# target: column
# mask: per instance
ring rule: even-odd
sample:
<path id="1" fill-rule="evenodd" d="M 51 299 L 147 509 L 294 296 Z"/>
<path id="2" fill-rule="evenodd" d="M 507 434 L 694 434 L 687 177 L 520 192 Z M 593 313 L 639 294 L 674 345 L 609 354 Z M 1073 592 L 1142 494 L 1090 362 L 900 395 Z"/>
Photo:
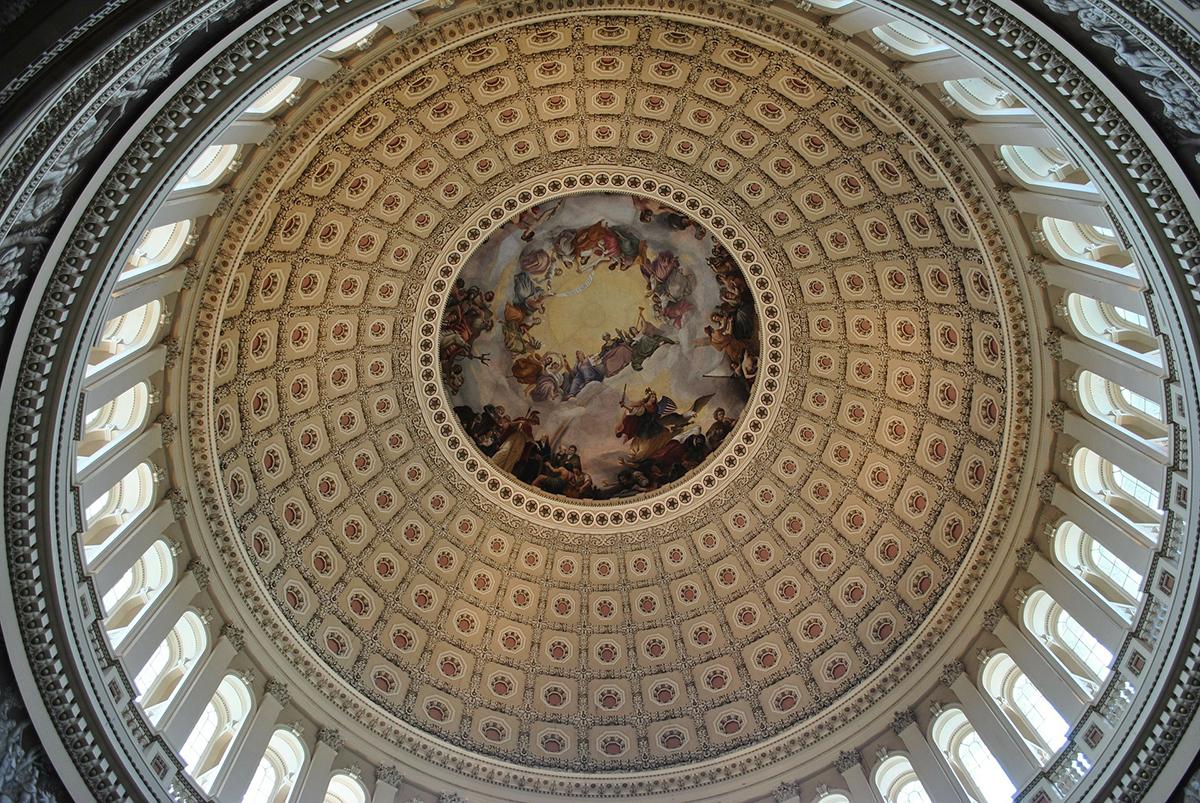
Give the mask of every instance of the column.
<path id="1" fill-rule="evenodd" d="M 121 660 L 127 674 L 132 677 L 136 675 L 191 604 L 201 589 L 201 584 L 198 573 L 189 569 L 172 588 L 159 598 L 150 603 L 150 610 L 144 613 L 114 651 Z"/>
<path id="2" fill-rule="evenodd" d="M 216 208 L 223 194 L 219 191 L 210 191 L 205 193 L 185 195 L 177 197 L 168 197 L 161 205 L 150 220 L 149 228 L 154 228 L 196 218 L 209 216 Z"/>
<path id="3" fill-rule="evenodd" d="M 1075 412 L 1069 410 L 1064 416 L 1063 431 L 1090 449 L 1154 488 L 1163 488 L 1166 482 L 1165 454 L 1142 441 L 1139 448 L 1125 437 L 1103 428 Z"/>
<path id="4" fill-rule="evenodd" d="M 910 710 L 898 713 L 892 727 L 902 740 L 909 754 L 910 761 L 921 783 L 931 800 L 939 803 L 955 801 L 962 803 L 971 803 L 957 782 L 950 778 L 927 741 L 916 721 L 915 714 Z"/>
<path id="5" fill-rule="evenodd" d="M 830 22 L 830 26 L 834 29 L 850 36 L 893 22 L 895 18 L 887 13 L 868 7 L 863 6 L 835 17 Z"/>
<path id="6" fill-rule="evenodd" d="M 1061 343 L 1063 358 L 1151 399 L 1161 399 L 1163 391 L 1163 378 L 1167 375 L 1161 366 L 1142 355 L 1126 350 L 1119 350 L 1115 344 L 1105 348 L 1078 340 L 1070 336 L 1062 336 Z"/>
<path id="7" fill-rule="evenodd" d="M 390 15 L 379 20 L 380 25 L 389 29 L 394 33 L 399 33 L 415 25 L 420 20 L 412 10 L 404 10 Z"/>
<path id="8" fill-rule="evenodd" d="M 964 124 L 963 129 L 979 145 L 1015 145 L 1041 147 L 1056 147 L 1060 144 L 1056 137 L 1043 125 L 1007 122 L 973 122 Z"/>
<path id="9" fill-rule="evenodd" d="M 1039 770 L 1022 738 L 1016 736 L 1007 722 L 1003 722 L 965 673 L 960 673 L 950 687 L 959 701 L 966 717 L 1016 788 L 1020 789 Z"/>
<path id="10" fill-rule="evenodd" d="M 129 360 L 122 360 L 111 370 L 105 372 L 97 377 L 93 377 L 86 383 L 82 405 L 85 410 L 92 411 L 115 399 L 131 387 L 142 381 L 148 381 L 152 388 L 155 383 L 150 379 L 165 369 L 166 349 L 163 345 L 157 345 Z"/>
<path id="11" fill-rule="evenodd" d="M 245 725 L 237 742 L 230 748 L 231 755 L 224 765 L 213 786 L 212 796 L 217 800 L 240 801 L 244 796 L 277 726 L 280 714 L 289 699 L 286 684 L 272 679 L 266 683 L 262 697 L 249 722 Z"/>
<path id="12" fill-rule="evenodd" d="M 370 803 L 399 803 L 398 799 L 399 791 L 404 779 L 402 774 L 396 766 L 384 765 L 377 768 L 375 789 Z"/>
<path id="13" fill-rule="evenodd" d="M 1000 639 L 1009 655 L 1025 675 L 1067 722 L 1074 723 L 1081 719 L 1086 709 L 1086 702 L 1080 697 L 1073 684 L 1067 681 L 1056 667 L 1049 662 L 1012 620 L 1007 616 L 1003 616 L 996 625 L 993 632 Z"/>
<path id="14" fill-rule="evenodd" d="M 105 312 L 110 319 L 139 307 L 153 300 L 163 298 L 179 290 L 186 275 L 186 270 L 178 266 L 154 274 L 139 281 L 133 281 L 127 286 L 121 287 L 113 293 Z"/>
<path id="15" fill-rule="evenodd" d="M 1125 628 L 1111 611 L 1101 607 L 1092 597 L 1084 592 L 1061 571 L 1038 553 L 1034 553 L 1028 570 L 1049 592 L 1054 599 L 1086 630 L 1102 645 L 1115 654 L 1124 640 Z"/>
<path id="16" fill-rule="evenodd" d="M 1087 208 L 1098 207 L 1102 213 L 1106 205 L 1102 195 L 1090 184 L 1082 184 L 1064 181 L 1044 179 L 1032 185 L 1032 189 L 1022 189 L 1021 192 L 1030 192 L 1040 196 L 1045 196 L 1067 204 L 1083 203 Z"/>
<path id="17" fill-rule="evenodd" d="M 1153 547 L 1147 540 L 1145 534 L 1132 528 L 1124 522 L 1111 518 L 1070 489 L 1060 483 L 1056 485 L 1051 503 L 1090 536 L 1143 576 L 1147 574 L 1153 554 Z"/>
<path id="18" fill-rule="evenodd" d="M 239 629 L 228 625 L 222 628 L 222 633 L 207 655 L 201 658 L 198 666 L 185 677 L 159 721 L 158 729 L 165 741 L 176 751 L 181 749 L 207 704 L 215 693 L 221 681 L 227 673 L 231 662 L 242 648 L 242 635 Z"/>
<path id="19" fill-rule="evenodd" d="M 108 589 L 125 574 L 156 540 L 163 536 L 166 530 L 174 521 L 173 511 L 169 502 L 160 502 L 157 506 L 117 533 L 114 538 L 95 559 L 90 562 L 88 567 L 97 588 Z"/>
<path id="20" fill-rule="evenodd" d="M 851 799 L 857 803 L 877 803 L 881 800 L 873 784 L 868 781 L 861 763 L 861 753 L 857 749 L 840 753 L 835 763 L 835 767 L 845 780 Z"/>
<path id="21" fill-rule="evenodd" d="M 1070 292 L 1076 292 L 1123 308 L 1136 310 L 1143 302 L 1142 292 L 1145 285 L 1141 278 L 1127 268 L 1119 268 L 1100 262 L 1080 260 L 1069 265 L 1050 260 L 1041 260 L 1041 268 L 1048 284 Z"/>
<path id="22" fill-rule="evenodd" d="M 1053 217 L 1096 226 L 1108 227 L 1112 225 L 1104 199 L 1097 193 L 1091 193 L 1090 197 L 1065 197 L 1055 194 L 1025 189 L 1012 190 L 1011 196 L 1018 209 L 1022 212 L 1034 215 Z"/>
<path id="23" fill-rule="evenodd" d="M 986 70 L 960 55 L 955 54 L 941 58 L 907 64 L 900 71 L 918 83 L 924 85 L 968 78 L 990 78 Z"/>
<path id="24" fill-rule="evenodd" d="M 240 120 L 235 120 L 218 133 L 212 143 L 213 145 L 236 144 L 259 144 L 263 142 L 275 127 L 273 122 L 262 120 Z"/>
<path id="25" fill-rule="evenodd" d="M 318 56 L 303 63 L 291 71 L 291 75 L 320 82 L 325 80 L 334 74 L 341 66 L 338 61 L 322 56 Z"/>
<path id="26" fill-rule="evenodd" d="M 112 487 L 137 466 L 162 446 L 162 436 L 160 426 L 152 423 L 146 430 L 118 451 L 98 460 L 89 463 L 76 473 L 76 483 L 79 487 L 84 508 Z"/>
<path id="27" fill-rule="evenodd" d="M 310 760 L 304 769 L 297 784 L 298 791 L 294 798 L 294 803 L 322 803 L 332 775 L 332 766 L 335 758 L 342 745 L 342 739 L 337 729 L 323 728 L 317 733 L 317 742 Z"/>

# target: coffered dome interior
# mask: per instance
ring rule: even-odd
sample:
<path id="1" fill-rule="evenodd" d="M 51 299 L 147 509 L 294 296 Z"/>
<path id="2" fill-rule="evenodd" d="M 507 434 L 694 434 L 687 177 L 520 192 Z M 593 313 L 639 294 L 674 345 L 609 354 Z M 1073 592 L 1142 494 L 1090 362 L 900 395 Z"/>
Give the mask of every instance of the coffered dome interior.
<path id="1" fill-rule="evenodd" d="M 1189 322 L 1166 287 L 1168 248 L 1110 155 L 1051 112 L 1050 101 L 937 15 L 854 3 L 560 2 L 316 10 L 308 23 L 281 16 L 267 32 L 305 28 L 303 48 L 245 83 L 204 135 L 172 146 L 177 161 L 115 254 L 74 379 L 69 467 L 55 469 L 75 503 L 79 618 L 95 623 L 87 653 L 149 745 L 149 774 L 199 800 L 320 801 L 619 799 L 860 801 L 1078 801 L 1154 692 L 1143 671 L 1174 659 L 1159 638 L 1192 555 L 1173 534 L 1187 521 L 1185 425 L 1191 408 Z"/>
<path id="2" fill-rule="evenodd" d="M 1027 322 L 1016 291 L 1006 307 L 997 287 L 1012 280 L 1009 255 L 996 242 L 986 197 L 939 128 L 875 71 L 805 33 L 777 43 L 692 19 L 599 13 L 576 21 L 538 17 L 375 71 L 311 108 L 264 166 L 219 242 L 187 357 L 195 465 L 213 466 L 213 514 L 228 516 L 226 560 L 240 570 L 256 616 L 288 624 L 280 647 L 305 650 L 320 665 L 329 692 L 349 693 L 381 736 L 414 730 L 513 762 L 581 771 L 682 765 L 791 733 L 794 745 L 816 743 L 815 723 L 849 722 L 848 701 L 879 699 L 963 613 L 995 547 L 982 534 L 1002 529 L 1021 478 L 1022 447 L 1005 433 L 1030 415 L 1009 393 L 1010 359 L 1025 352 Z M 735 421 L 727 441 L 695 446 L 718 404 Z M 606 316 L 600 330 L 554 314 L 582 290 L 585 309 Z M 750 310 L 739 339 L 712 329 L 743 302 Z M 603 367 L 588 378 L 579 357 L 553 356 L 555 328 L 561 343 Z M 602 346 L 603 326 L 623 326 L 628 353 Z M 487 405 L 505 400 L 514 420 L 479 425 Z M 581 470 L 570 474 L 564 440 L 583 440 Z M 478 325 L 461 322 L 461 305 L 472 304 Z M 543 349 L 572 373 L 543 365 Z"/>

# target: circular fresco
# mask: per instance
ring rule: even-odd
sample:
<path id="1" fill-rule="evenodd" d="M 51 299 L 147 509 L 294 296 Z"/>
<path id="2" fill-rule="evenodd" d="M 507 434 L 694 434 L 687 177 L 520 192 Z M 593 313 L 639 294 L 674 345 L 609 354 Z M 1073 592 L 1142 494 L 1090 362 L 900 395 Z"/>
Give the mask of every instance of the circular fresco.
<path id="1" fill-rule="evenodd" d="M 752 294 L 736 261 L 700 222 L 647 196 L 612 193 L 588 193 L 564 197 L 530 208 L 499 229 L 471 255 L 450 292 L 442 316 L 440 347 L 441 376 L 463 429 L 498 470 L 546 493 L 573 499 L 618 499 L 650 492 L 683 478 L 706 461 L 735 427 L 749 397 L 758 367 L 759 325 Z"/>

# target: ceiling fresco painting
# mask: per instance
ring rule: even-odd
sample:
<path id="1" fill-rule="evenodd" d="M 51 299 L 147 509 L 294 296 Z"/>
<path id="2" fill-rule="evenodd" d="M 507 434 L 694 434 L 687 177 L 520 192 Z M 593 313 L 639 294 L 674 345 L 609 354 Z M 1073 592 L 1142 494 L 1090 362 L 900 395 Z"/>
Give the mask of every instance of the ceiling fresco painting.
<path id="1" fill-rule="evenodd" d="M 448 296 L 441 323 L 441 375 L 463 429 L 497 468 L 543 491 L 583 500 L 634 496 L 681 479 L 716 450 L 735 427 L 757 373 L 759 334 L 753 297 L 735 260 L 700 223 L 659 201 L 639 195 L 587 193 L 534 206 L 497 231 L 469 259 Z"/>

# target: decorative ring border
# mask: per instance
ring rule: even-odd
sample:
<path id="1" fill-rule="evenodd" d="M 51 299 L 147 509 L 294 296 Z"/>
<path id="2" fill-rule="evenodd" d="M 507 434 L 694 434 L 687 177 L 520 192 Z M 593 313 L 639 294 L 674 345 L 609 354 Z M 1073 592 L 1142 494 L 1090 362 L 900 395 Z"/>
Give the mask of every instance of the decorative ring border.
<path id="1" fill-rule="evenodd" d="M 542 525 L 585 532 L 658 525 L 699 507 L 747 467 L 777 420 L 791 347 L 787 313 L 780 303 L 783 294 L 765 251 L 720 203 L 659 173 L 621 166 L 576 166 L 513 187 L 462 225 L 433 264 L 437 266 L 425 280 L 416 324 L 420 326 L 412 345 L 414 389 L 430 432 L 440 436 L 438 444 L 444 456 L 480 493 L 504 501 L 513 512 Z M 529 207 L 555 198 L 595 192 L 650 195 L 701 223 L 738 263 L 753 294 L 764 338 L 760 350 L 759 373 L 738 425 L 719 452 L 709 456 L 704 465 L 685 478 L 623 504 L 569 503 L 504 475 L 480 453 L 452 413 L 438 366 L 438 341 L 446 291 L 473 254 L 493 230 Z"/>

